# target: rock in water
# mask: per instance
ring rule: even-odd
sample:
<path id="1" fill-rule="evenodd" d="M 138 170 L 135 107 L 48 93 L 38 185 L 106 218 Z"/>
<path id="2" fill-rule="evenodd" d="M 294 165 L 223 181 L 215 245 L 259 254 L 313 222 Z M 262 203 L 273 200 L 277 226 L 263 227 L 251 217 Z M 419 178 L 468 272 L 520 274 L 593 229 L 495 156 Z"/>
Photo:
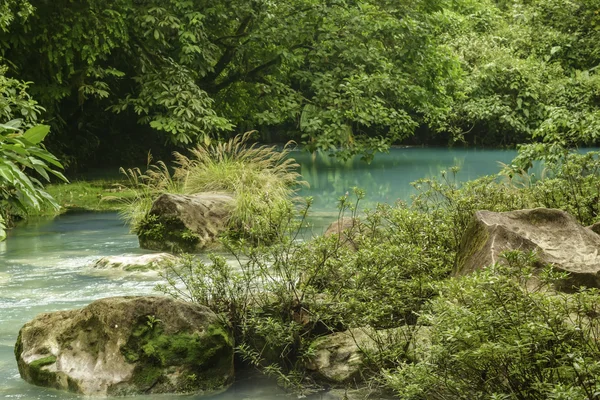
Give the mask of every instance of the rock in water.
<path id="1" fill-rule="evenodd" d="M 598 254 L 600 247 L 600 236 L 579 224 L 574 217 L 563 211 L 554 209 L 538 208 L 499 213 L 486 211 L 477 211 L 474 217 L 463 236 L 457 258 L 456 275 L 464 275 L 499 261 L 501 253 L 508 250 L 536 251 L 541 262 L 545 264 L 552 263 L 557 270 L 567 272 L 571 275 L 561 288 L 569 290 L 581 286 L 600 288 L 600 258 Z"/>
<path id="2" fill-rule="evenodd" d="M 217 316 L 209 308 L 164 297 L 115 297 L 98 300 L 82 309 L 41 314 L 23 326 L 19 333 L 15 349 L 18 366 L 21 377 L 32 384 L 65 390 L 86 395 L 112 396 L 161 393 L 188 393 L 211 394 L 225 389 L 233 382 L 233 339 L 229 330 L 223 326 Z"/>
<path id="3" fill-rule="evenodd" d="M 231 195 L 222 193 L 203 193 L 194 195 L 163 194 L 155 200 L 148 214 L 140 224 L 138 232 L 140 247 L 152 250 L 175 251 L 195 252 L 200 251 L 213 244 L 219 235 L 225 231 L 234 206 L 234 199 Z"/>
<path id="4" fill-rule="evenodd" d="M 124 272 L 140 273 L 159 272 L 167 265 L 177 263 L 178 258 L 168 253 L 154 253 L 156 254 L 133 255 L 111 256 L 103 257 L 96 261 L 92 267 L 92 269 L 99 270 L 112 271 L 116 270 Z"/>

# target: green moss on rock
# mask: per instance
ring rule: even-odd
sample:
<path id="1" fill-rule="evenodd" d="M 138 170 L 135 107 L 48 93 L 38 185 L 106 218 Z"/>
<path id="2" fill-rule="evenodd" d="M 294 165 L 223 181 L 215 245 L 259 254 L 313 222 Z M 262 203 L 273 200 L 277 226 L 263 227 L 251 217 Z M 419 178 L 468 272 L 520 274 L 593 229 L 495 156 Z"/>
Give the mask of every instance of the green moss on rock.
<path id="1" fill-rule="evenodd" d="M 22 332 L 20 330 L 18 336 L 15 346 L 14 351 L 15 359 L 18 361 L 23 350 L 22 336 Z"/>
<path id="2" fill-rule="evenodd" d="M 179 218 L 172 216 L 161 216 L 153 214 L 149 214 L 136 226 L 136 233 L 139 239 L 141 247 L 148 248 L 158 249 L 175 252 L 194 252 L 199 241 L 199 236 L 185 227 L 184 223 Z"/>
<path id="3" fill-rule="evenodd" d="M 126 360 L 136 364 L 133 380 L 143 391 L 158 384 L 167 386 L 172 385 L 164 376 L 164 371 L 170 367 L 177 366 L 182 369 L 178 380 L 168 391 L 183 392 L 213 391 L 222 389 L 229 384 L 232 378 L 233 346 L 231 335 L 219 323 L 210 324 L 204 332 L 185 332 L 170 334 L 166 333 L 160 321 L 150 324 L 148 323 L 150 316 L 146 316 L 138 321 L 129 340 L 121 350 Z"/>
<path id="4" fill-rule="evenodd" d="M 34 361 L 29 364 L 30 370 L 30 375 L 34 381 L 43 383 L 51 387 L 55 379 L 55 373 L 47 370 L 42 367 L 54 364 L 56 361 L 56 356 L 48 356 Z"/>

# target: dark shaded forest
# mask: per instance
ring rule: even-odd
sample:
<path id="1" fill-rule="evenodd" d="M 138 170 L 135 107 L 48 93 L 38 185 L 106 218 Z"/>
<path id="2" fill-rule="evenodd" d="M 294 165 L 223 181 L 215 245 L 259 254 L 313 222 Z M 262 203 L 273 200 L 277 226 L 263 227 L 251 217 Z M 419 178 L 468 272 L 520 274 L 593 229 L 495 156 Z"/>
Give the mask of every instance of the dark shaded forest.
<path id="1" fill-rule="evenodd" d="M 558 141 L 566 145 L 594 145 L 598 140 L 600 81 L 595 71 L 600 63 L 600 2 L 596 0 L 483 1 L 465 0 L 448 1 L 416 0 L 405 2 L 373 0 L 288 1 L 256 0 L 114 0 L 51 1 L 45 0 L 2 0 L 2 13 L 0 38 L 2 113 L 4 122 L 18 118 L 31 125 L 42 121 L 52 126 L 46 145 L 72 172 L 93 166 L 126 165 L 144 162 L 149 149 L 158 157 L 209 139 L 224 139 L 255 128 L 263 142 L 278 143 L 292 139 L 311 150 L 326 150 L 344 159 L 359 154 L 367 158 L 393 144 L 461 145 L 507 147 L 522 143 Z"/>

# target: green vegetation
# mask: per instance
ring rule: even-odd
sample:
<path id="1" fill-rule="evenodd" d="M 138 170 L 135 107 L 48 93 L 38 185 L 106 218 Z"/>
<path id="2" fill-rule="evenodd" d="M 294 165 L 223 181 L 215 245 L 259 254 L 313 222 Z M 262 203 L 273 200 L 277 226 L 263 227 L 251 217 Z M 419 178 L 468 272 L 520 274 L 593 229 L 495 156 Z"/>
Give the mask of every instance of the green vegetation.
<path id="1" fill-rule="evenodd" d="M 267 232 L 272 221 L 277 219 L 277 215 L 292 207 L 292 203 L 295 191 L 304 183 L 296 171 L 298 167 L 293 158 L 289 157 L 289 146 L 280 150 L 275 146 L 260 146 L 248 144 L 252 131 L 243 135 L 239 135 L 226 142 L 213 143 L 209 141 L 192 149 L 190 158 L 180 153 L 175 153 L 176 165 L 172 174 L 166 164 L 161 162 L 150 166 L 143 175 L 139 169 L 122 170 L 128 177 L 131 184 L 136 190 L 136 197 L 129 201 L 122 214 L 131 226 L 134 232 L 147 236 L 150 240 L 160 241 L 166 239 L 166 235 L 174 235 L 176 230 L 184 229 L 181 222 L 175 220 L 158 222 L 156 216 L 148 215 L 153 201 L 162 193 L 195 194 L 205 192 L 223 192 L 232 194 L 236 200 L 229 222 L 232 234 L 253 239 L 267 239 L 272 235 Z M 190 247 L 183 251 L 191 251 L 197 238 L 192 232 L 185 232 L 184 242 L 189 242 Z"/>
<path id="2" fill-rule="evenodd" d="M 122 210 L 127 202 L 135 196 L 135 191 L 127 186 L 127 182 L 120 180 L 94 180 L 90 181 L 73 181 L 68 184 L 51 184 L 46 186 L 46 191 L 55 201 L 60 207 L 59 212 L 65 212 L 70 210 L 101 211 L 118 211 Z M 56 215 L 57 210 L 45 207 L 37 214 L 50 216 Z"/>
<path id="3" fill-rule="evenodd" d="M 427 357 L 419 362 L 402 365 L 385 373 L 386 381 L 402 399 L 476 399 L 483 398 L 506 399 L 595 399 L 599 390 L 598 377 L 600 373 L 597 318 L 599 294 L 597 290 L 584 289 L 574 295 L 549 293 L 538 285 L 531 285 L 536 255 L 512 252 L 505 255 L 508 266 L 496 266 L 478 272 L 461 280 L 449 280 L 439 285 L 440 296 L 431 302 L 421 314 L 421 323 L 430 326 L 431 341 Z M 546 284 L 556 279 L 551 270 L 546 270 Z"/>
<path id="4" fill-rule="evenodd" d="M 212 391 L 221 390 L 231 383 L 228 379 L 233 378 L 230 373 L 232 369 L 232 347 L 230 334 L 217 323 L 208 326 L 205 332 L 201 334 L 180 332 L 176 333 L 166 333 L 161 321 L 151 314 L 139 320 L 131 336 L 121 350 L 126 360 L 131 363 L 137 363 L 134 373 L 133 381 L 143 391 L 149 390 L 157 384 L 171 385 L 174 392 L 183 393 L 191 393 L 201 391 Z M 181 365 L 185 367 L 176 383 L 165 381 L 163 371 L 173 365 Z"/>
<path id="5" fill-rule="evenodd" d="M 54 381 L 55 377 L 55 373 L 43 368 L 49 365 L 54 364 L 57 360 L 55 356 L 47 356 L 34 361 L 30 363 L 30 368 L 31 378 L 37 382 L 41 382 L 51 386 Z"/>
<path id="6" fill-rule="evenodd" d="M 478 145 L 504 146 L 543 141 L 592 144 L 598 143 L 598 33 L 600 5 L 597 0 L 537 0 L 533 1 L 475 0 L 442 1 L 422 0 L 407 2 L 338 0 L 324 3 L 315 0 L 259 1 L 182 0 L 114 1 L 84 0 L 79 7 L 65 0 L 51 4 L 41 0 L 15 2 L 3 0 L 0 5 L 6 13 L 0 22 L 0 52 L 3 75 L 29 86 L 28 90 L 40 103 L 43 117 L 54 126 L 49 148 L 73 169 L 87 165 L 139 163 L 150 149 L 162 159 L 178 146 L 193 146 L 208 139 L 221 140 L 255 128 L 266 142 L 295 140 L 311 151 L 320 149 L 344 158 L 361 153 L 366 159 L 398 142 L 443 144 L 461 142 Z"/>
<path id="7" fill-rule="evenodd" d="M 210 144 L 198 146 L 191 151 L 191 159 L 179 153 L 176 154 L 177 166 L 173 177 L 182 182 L 182 192 L 189 194 L 211 191 L 219 191 L 231 193 L 235 196 L 235 205 L 230 222 L 233 230 L 244 232 L 251 232 L 258 229 L 256 225 L 264 221 L 257 217 L 275 214 L 279 210 L 287 208 L 297 188 L 306 183 L 300 180 L 300 176 L 296 171 L 299 166 L 289 155 L 289 144 L 279 151 L 275 146 L 256 146 L 248 143 L 252 131 L 241 136 L 237 136 L 225 143 Z"/>
<path id="8" fill-rule="evenodd" d="M 374 387 L 392 391 L 402 399 L 504 398 L 509 399 L 552 398 L 594 399 L 599 373 L 595 360 L 598 354 L 595 308 L 600 298 L 597 290 L 582 289 L 574 294 L 557 294 L 552 286 L 565 277 L 548 269 L 540 279 L 532 280 L 534 266 L 538 265 L 534 254 L 515 252 L 505 254 L 507 266 L 496 265 L 465 278 L 451 278 L 462 236 L 475 210 L 505 211 L 525 208 L 558 206 L 572 211 L 583 225 L 598 221 L 597 200 L 589 197 L 591 180 L 598 180 L 600 171 L 594 167 L 600 156 L 597 152 L 582 154 L 565 152 L 543 179 L 536 180 L 525 174 L 516 176 L 508 165 L 501 175 L 486 177 L 459 185 L 452 176 L 458 171 L 443 172 L 440 179 L 425 179 L 414 183 L 418 191 L 411 204 L 383 205 L 365 214 L 361 223 L 346 232 L 357 249 L 347 247 L 339 236 L 319 237 L 298 242 L 309 206 L 297 218 L 293 211 L 283 216 L 272 245 L 249 246 L 248 241 L 225 240 L 225 246 L 239 263 L 233 270 L 221 256 L 213 256 L 208 263 L 191 258 L 164 273 L 169 283 L 160 287 L 163 292 L 208 306 L 226 316 L 235 330 L 236 343 L 242 361 L 278 378 L 281 384 L 301 391 L 312 379 L 305 366 L 318 340 L 327 334 L 365 326 L 380 329 L 407 327 L 428 333 L 428 340 L 416 345 L 381 334 L 378 353 L 369 354 L 360 374 Z M 354 216 L 364 194 L 356 189 L 356 202 L 344 195 L 340 200 L 340 216 Z"/>
<path id="9" fill-rule="evenodd" d="M 31 210 L 40 211 L 44 206 L 57 210 L 59 206 L 45 190 L 37 176 L 49 182 L 51 173 L 64 181 L 68 180 L 58 171 L 63 167 L 54 156 L 43 148 L 41 144 L 49 130 L 49 126 L 43 125 L 36 125 L 24 131 L 21 128 L 22 120 L 11 120 L 10 122 L 0 125 L 0 242 L 6 238 L 6 224 L 11 222 L 15 216 L 21 216 L 29 214 Z"/>

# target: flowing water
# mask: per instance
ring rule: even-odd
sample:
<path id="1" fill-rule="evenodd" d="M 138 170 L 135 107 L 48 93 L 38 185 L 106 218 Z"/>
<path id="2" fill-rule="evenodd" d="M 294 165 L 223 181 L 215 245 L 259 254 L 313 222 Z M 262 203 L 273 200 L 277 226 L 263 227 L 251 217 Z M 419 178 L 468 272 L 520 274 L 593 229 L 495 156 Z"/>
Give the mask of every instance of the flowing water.
<path id="1" fill-rule="evenodd" d="M 5 242 L 0 242 L 0 398 L 33 399 L 67 398 L 74 399 L 79 397 L 49 389 L 34 387 L 21 380 L 18 373 L 13 348 L 20 327 L 40 313 L 81 307 L 96 299 L 111 296 L 152 294 L 156 282 L 150 279 L 133 279 L 121 276 L 100 276 L 92 274 L 87 267 L 95 260 L 106 255 L 142 254 L 147 252 L 138 248 L 137 239 L 119 219 L 116 213 L 78 213 L 64 215 L 51 220 L 31 220 L 13 229 Z M 385 154 L 378 155 L 370 165 L 357 160 L 339 163 L 325 156 L 313 157 L 303 153 L 293 154 L 301 162 L 301 173 L 311 186 L 302 190 L 300 195 L 314 197 L 314 230 L 321 233 L 324 226 L 336 217 L 336 200 L 356 186 L 366 190 L 367 197 L 362 206 L 372 206 L 376 201 L 393 202 L 398 199 L 408 200 L 412 191 L 409 183 L 421 177 L 436 175 L 442 170 L 458 164 L 462 169 L 458 176 L 462 180 L 498 172 L 498 162 L 509 162 L 516 153 L 509 151 L 486 151 L 438 149 L 396 148 Z M 290 397 L 269 382 L 251 379 L 236 383 L 228 392 L 215 397 L 220 400 L 239 399 L 282 399 Z M 329 398 L 326 393 L 315 398 Z"/>

